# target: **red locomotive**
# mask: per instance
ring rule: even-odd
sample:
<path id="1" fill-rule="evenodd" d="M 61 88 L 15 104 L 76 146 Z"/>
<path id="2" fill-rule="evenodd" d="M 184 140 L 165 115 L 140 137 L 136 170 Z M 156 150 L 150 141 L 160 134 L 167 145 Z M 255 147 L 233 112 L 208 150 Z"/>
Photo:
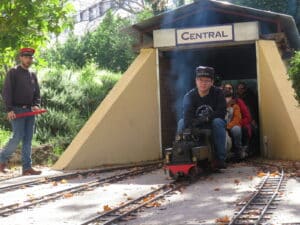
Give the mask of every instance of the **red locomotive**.
<path id="1" fill-rule="evenodd" d="M 211 137 L 211 130 L 207 129 L 193 128 L 193 129 L 185 129 L 183 133 L 177 134 L 172 148 L 167 148 L 165 151 L 165 170 L 172 178 L 176 179 L 180 177 L 193 177 L 198 175 L 204 170 L 209 169 L 212 156 L 212 147 L 210 139 Z"/>

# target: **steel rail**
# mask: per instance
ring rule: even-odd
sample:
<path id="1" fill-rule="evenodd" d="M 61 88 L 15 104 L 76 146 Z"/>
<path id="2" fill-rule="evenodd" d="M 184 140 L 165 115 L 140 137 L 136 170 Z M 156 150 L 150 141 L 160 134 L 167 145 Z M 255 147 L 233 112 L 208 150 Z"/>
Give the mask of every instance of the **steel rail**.
<path id="1" fill-rule="evenodd" d="M 284 175 L 284 171 L 282 169 L 280 179 L 274 192 L 272 196 L 269 200 L 268 202 L 262 211 L 258 219 L 257 218 L 257 222 L 255 222 L 255 225 L 258 225 L 261 220 L 265 214 L 270 205 L 277 195 L 279 191 L 279 189 L 282 183 Z"/>
<path id="2" fill-rule="evenodd" d="M 260 192 L 260 191 L 266 182 L 270 175 L 269 171 L 268 173 L 264 178 L 264 180 L 263 180 L 258 188 L 258 189 L 247 202 L 242 208 L 231 220 L 228 224 L 229 225 L 233 225 L 240 215 L 242 215 L 242 214 L 252 202 L 257 196 Z"/>
<path id="3" fill-rule="evenodd" d="M 72 193 L 71 194 L 82 192 L 86 190 L 89 190 L 96 187 L 108 182 L 116 182 L 127 178 L 128 177 L 135 175 L 143 174 L 143 173 L 152 171 L 160 167 L 159 165 L 149 165 L 151 166 L 146 166 L 141 169 L 138 169 L 120 174 L 100 179 L 99 177 L 95 180 L 82 184 L 62 190 L 48 194 L 29 200 L 25 201 L 22 203 L 17 203 L 5 206 L 3 206 L 0 210 L 0 216 L 6 216 L 22 209 L 31 207 L 42 203 L 51 201 L 59 198 L 64 197 L 65 193 L 66 194 Z M 29 203 L 25 203 L 29 201 L 31 202 Z"/>
<path id="4" fill-rule="evenodd" d="M 271 205 L 278 193 L 282 185 L 284 177 L 284 174 L 283 169 L 282 171 L 279 178 L 271 178 L 269 173 L 265 176 L 254 195 L 250 198 L 242 208 L 231 220 L 228 224 L 228 225 L 239 224 L 251 224 L 256 225 L 260 224 L 261 221 L 267 212 L 267 210 L 271 208 Z M 254 210 L 255 212 L 259 211 L 259 215 L 254 215 L 258 217 L 256 217 L 252 218 L 244 217 L 242 216 L 248 213 Z M 257 200 L 260 200 L 260 197 L 267 198 L 266 201 L 268 202 L 257 202 Z M 250 204 L 252 207 L 256 205 L 257 209 L 252 209 L 247 213 L 244 211 L 249 210 Z M 248 220 L 248 221 L 237 223 L 238 220 L 246 220 L 244 219 Z M 275 183 L 273 184 L 272 182 L 276 182 L 276 185 Z M 249 222 L 250 219 L 253 222 Z"/>
<path id="5" fill-rule="evenodd" d="M 150 203 L 155 201 L 176 190 L 183 186 L 184 186 L 184 184 L 180 184 L 175 181 L 172 182 L 164 185 L 135 199 L 128 202 L 116 208 L 104 213 L 100 215 L 98 215 L 80 224 L 81 225 L 86 225 L 97 222 L 97 224 L 106 225 L 112 224 L 131 214 L 139 209 L 144 207 Z M 146 201 L 143 200 L 146 199 L 154 194 L 161 192 L 162 190 L 163 192 L 156 196 Z"/>
<path id="6" fill-rule="evenodd" d="M 17 178 L 22 177 L 21 175 L 14 175 L 16 176 L 5 177 L 0 179 L 0 185 L 1 183 L 2 182 L 10 180 Z"/>
<path id="7" fill-rule="evenodd" d="M 136 167 L 141 167 L 145 166 L 156 165 L 160 163 L 161 162 L 152 162 L 154 163 L 150 163 L 143 165 L 136 165 L 118 166 L 107 168 L 94 169 L 86 170 L 82 171 L 70 172 L 66 174 L 49 176 L 44 177 L 40 177 L 34 180 L 21 182 L 20 183 L 12 184 L 13 185 L 0 186 L 0 193 L 3 193 L 15 190 L 20 188 L 21 187 L 23 189 L 27 187 L 32 187 L 32 186 L 50 182 L 57 181 L 64 179 L 71 179 L 81 175 L 82 176 L 86 176 L 89 174 L 95 173 L 95 174 L 99 173 L 117 171 L 115 170 L 130 169 Z M 10 179 L 8 180 L 12 179 L 14 178 L 8 178 Z M 20 177 L 22 176 L 18 176 L 16 177 Z"/>

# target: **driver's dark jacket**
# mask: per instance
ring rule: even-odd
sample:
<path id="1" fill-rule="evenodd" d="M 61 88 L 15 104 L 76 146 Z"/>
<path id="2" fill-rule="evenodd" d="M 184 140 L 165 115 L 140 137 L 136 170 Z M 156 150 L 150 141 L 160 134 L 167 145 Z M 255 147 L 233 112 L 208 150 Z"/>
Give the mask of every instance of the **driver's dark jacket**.
<path id="1" fill-rule="evenodd" d="M 198 92 L 197 88 L 195 88 L 191 90 L 184 96 L 183 103 L 183 112 L 184 128 L 189 128 L 192 126 L 192 122 L 193 120 L 196 116 L 196 111 L 199 106 L 205 105 L 209 105 L 213 110 L 213 111 L 209 119 L 212 120 L 216 118 L 218 118 L 225 119 L 226 111 L 226 101 L 223 93 L 221 89 L 212 86 L 207 96 L 201 97 L 200 96 Z"/>

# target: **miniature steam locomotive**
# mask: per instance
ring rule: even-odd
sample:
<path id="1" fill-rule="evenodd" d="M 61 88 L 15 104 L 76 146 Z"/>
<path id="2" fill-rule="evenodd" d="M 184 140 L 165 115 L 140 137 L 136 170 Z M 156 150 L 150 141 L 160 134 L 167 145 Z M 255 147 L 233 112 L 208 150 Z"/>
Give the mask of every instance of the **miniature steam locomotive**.
<path id="1" fill-rule="evenodd" d="M 212 151 L 213 151 L 211 143 L 211 129 L 206 129 L 195 128 L 191 129 L 187 129 L 180 133 L 176 135 L 172 148 L 165 149 L 165 170 L 172 178 L 176 179 L 180 177 L 192 177 L 196 176 L 204 170 L 208 169 L 212 158 Z"/>

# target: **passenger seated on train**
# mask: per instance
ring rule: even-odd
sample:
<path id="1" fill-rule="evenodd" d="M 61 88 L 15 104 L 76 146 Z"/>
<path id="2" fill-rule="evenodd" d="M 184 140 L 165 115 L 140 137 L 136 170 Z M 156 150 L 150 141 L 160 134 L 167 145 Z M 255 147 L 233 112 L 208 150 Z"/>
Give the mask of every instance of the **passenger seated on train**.
<path id="1" fill-rule="evenodd" d="M 226 168 L 225 162 L 226 156 L 225 146 L 226 132 L 226 123 L 225 119 L 226 111 L 226 103 L 225 98 L 223 93 L 220 89 L 213 86 L 214 82 L 214 78 L 215 72 L 214 68 L 210 67 L 202 66 L 196 67 L 196 75 L 195 79 L 196 87 L 191 90 L 184 96 L 183 103 L 183 118 L 178 123 L 178 127 L 177 131 L 181 132 L 185 129 L 190 129 L 193 127 L 206 128 L 210 128 L 212 131 L 212 138 L 215 154 L 215 160 L 212 165 L 216 168 Z M 211 111 L 210 114 L 206 112 Z"/>
<path id="2" fill-rule="evenodd" d="M 258 100 L 257 96 L 254 91 L 249 88 L 245 82 L 239 82 L 237 86 L 237 97 L 242 99 L 245 103 L 247 106 L 250 112 L 252 117 L 251 126 L 251 132 L 252 130 L 251 138 L 248 143 L 249 147 L 249 154 L 253 155 L 254 154 L 258 154 L 258 150 L 257 146 L 259 145 L 259 130 L 258 125 L 259 127 L 258 114 Z"/>
<path id="3" fill-rule="evenodd" d="M 244 147 L 244 149 L 247 149 L 247 145 L 248 146 L 253 133 L 252 130 L 251 121 L 252 123 L 252 117 L 250 112 L 244 101 L 240 98 L 238 97 L 233 97 L 233 101 L 234 99 L 238 105 L 240 109 L 242 118 L 241 117 L 242 136 L 242 143 Z M 228 83 L 225 83 L 224 86 L 224 91 L 230 91 L 233 95 L 234 96 L 234 90 L 232 84 Z"/>
<path id="4" fill-rule="evenodd" d="M 242 145 L 242 135 L 241 120 L 242 118 L 240 108 L 237 103 L 235 99 L 233 98 L 233 94 L 232 92 L 228 90 L 224 90 L 224 93 L 227 104 L 227 113 L 225 119 L 227 123 L 227 130 L 229 133 L 229 135 L 232 139 L 233 145 L 231 151 L 233 153 L 233 157 L 229 157 L 233 160 L 239 160 L 245 157 L 245 153 L 243 152 Z"/>
<path id="5" fill-rule="evenodd" d="M 239 82 L 237 86 L 236 96 L 244 101 L 248 108 L 250 112 L 252 117 L 252 121 L 251 122 L 253 126 L 257 126 L 258 120 L 258 106 L 257 95 L 249 88 L 245 82 Z"/>

